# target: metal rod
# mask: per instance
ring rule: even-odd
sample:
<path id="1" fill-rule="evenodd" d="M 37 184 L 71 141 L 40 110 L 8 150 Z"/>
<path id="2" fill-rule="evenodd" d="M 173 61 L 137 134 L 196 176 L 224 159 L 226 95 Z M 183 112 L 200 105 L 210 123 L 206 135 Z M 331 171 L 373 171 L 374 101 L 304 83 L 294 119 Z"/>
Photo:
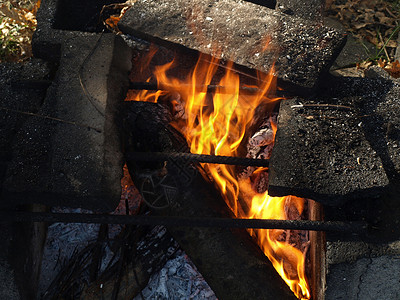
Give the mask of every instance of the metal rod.
<path id="1" fill-rule="evenodd" d="M 156 225 L 163 225 L 169 227 L 206 227 L 229 228 L 244 228 L 300 230 L 325 231 L 333 231 L 359 233 L 367 230 L 367 224 L 362 222 L 321 221 L 299 220 L 282 220 L 260 219 L 241 219 L 215 218 L 171 217 L 141 215 L 120 215 L 98 214 L 64 213 L 28 212 L 6 212 L 2 211 L 0 214 L 0 223 L 11 222 L 29 222 L 70 223 L 88 223 L 111 224 Z"/>
<path id="2" fill-rule="evenodd" d="M 259 159 L 245 158 L 225 156 L 219 156 L 199 154 L 185 153 L 181 152 L 177 153 L 157 152 L 131 152 L 126 154 L 126 159 L 134 161 L 156 161 L 179 160 L 185 160 L 189 162 L 196 162 L 218 164 L 237 165 L 242 166 L 246 166 L 269 167 L 269 160 L 265 159 Z"/>
<path id="3" fill-rule="evenodd" d="M 130 82 L 129 87 L 129 89 L 140 90 L 161 90 L 168 89 L 168 87 L 158 86 L 157 83 L 141 82 Z M 206 89 L 208 93 L 209 92 L 213 92 L 217 91 L 220 93 L 232 93 L 233 88 L 228 88 L 224 86 L 216 85 L 198 85 L 197 87 L 196 85 L 196 90 L 200 90 L 201 91 Z M 254 87 L 240 86 L 238 91 L 242 94 L 255 94 L 260 92 L 262 91 L 258 88 Z M 184 84 L 180 87 L 185 87 L 186 85 Z M 187 85 L 188 87 L 192 85 Z"/>

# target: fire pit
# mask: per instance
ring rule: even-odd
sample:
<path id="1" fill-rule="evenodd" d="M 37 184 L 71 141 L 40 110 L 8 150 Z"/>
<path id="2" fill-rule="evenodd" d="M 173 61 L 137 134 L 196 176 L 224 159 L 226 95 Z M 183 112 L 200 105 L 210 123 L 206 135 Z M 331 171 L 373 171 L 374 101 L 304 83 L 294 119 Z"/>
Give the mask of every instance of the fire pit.
<path id="1" fill-rule="evenodd" d="M 3 189 L 3 197 L 16 203 L 4 202 L 6 207 L 29 203 L 41 203 L 51 206 L 83 207 L 98 211 L 111 211 L 118 204 L 123 161 L 126 160 L 134 181 L 153 216 L 116 216 L 43 213 L 6 213 L 4 218 L 21 220 L 113 223 L 147 225 L 164 224 L 186 252 L 219 298 L 293 299 L 321 299 L 335 297 L 336 277 L 342 270 L 331 254 L 340 255 L 348 245 L 364 240 L 388 243 L 399 237 L 396 231 L 392 233 L 399 210 L 395 188 L 398 181 L 398 118 L 391 112 L 399 107 L 399 84 L 382 77 L 371 79 L 333 79 L 326 73 L 346 41 L 342 32 L 322 24 L 319 5 L 314 11 L 316 20 L 297 10 L 292 1 L 278 1 L 276 10 L 247 2 L 226 0 L 216 2 L 192 1 L 188 3 L 163 0 L 151 1 L 135 1 L 117 25 L 131 49 L 120 38 L 110 34 L 66 31 L 80 29 L 65 25 L 55 2 L 44 3 L 55 9 L 57 22 L 40 26 L 36 35 L 35 54 L 59 62 L 60 66 L 39 114 L 48 117 L 41 121 L 30 119 L 20 131 L 13 160 L 8 169 Z M 325 233 L 319 231 L 328 231 L 328 261 L 332 271 L 326 280 Z M 28 135 L 32 139 L 38 154 L 33 158 L 27 155 L 32 144 L 26 145 Z M 379 253 L 378 247 L 367 244 L 365 254 Z M 380 262 L 371 259 L 367 266 L 378 267 Z M 98 31 L 92 23 L 86 31 Z M 272 265 L 278 270 L 283 280 L 277 275 Z M 260 244 L 261 250 L 254 245 L 255 240 Z"/>

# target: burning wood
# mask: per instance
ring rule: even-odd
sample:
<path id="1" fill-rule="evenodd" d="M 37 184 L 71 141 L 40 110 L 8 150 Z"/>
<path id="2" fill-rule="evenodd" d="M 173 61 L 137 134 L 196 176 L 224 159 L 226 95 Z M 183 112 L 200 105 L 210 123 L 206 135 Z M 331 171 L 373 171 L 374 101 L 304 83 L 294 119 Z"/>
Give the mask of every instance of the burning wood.
<path id="1" fill-rule="evenodd" d="M 229 299 L 246 299 L 250 298 L 265 299 L 292 299 L 293 296 L 283 282 L 278 277 L 270 264 L 265 260 L 265 256 L 253 245 L 245 231 L 213 228 L 168 228 L 172 234 L 192 260 L 218 297 Z M 174 215 L 200 217 L 233 217 L 214 189 L 202 179 L 200 175 L 192 165 L 186 161 L 179 160 L 167 165 L 167 176 L 176 183 L 174 187 L 165 187 L 168 192 L 164 197 L 170 197 L 172 190 L 175 194 L 168 208 L 162 210 L 154 209 L 155 213 L 166 215 Z M 136 141 L 128 144 L 134 146 L 137 151 L 147 149 L 151 151 L 161 147 L 166 151 L 173 151 L 173 149 L 180 149 L 185 142 L 165 121 L 165 116 L 169 116 L 167 120 L 171 121 L 172 119 L 166 108 L 158 104 L 134 102 L 129 102 L 127 107 L 129 126 L 129 141 Z M 129 163 L 130 171 L 134 173 L 134 182 L 140 182 L 140 173 L 147 169 L 155 170 L 164 168 L 164 164 L 135 163 L 135 167 Z"/>
<path id="2" fill-rule="evenodd" d="M 218 84 L 231 92 L 218 93 L 218 88 L 213 95 L 207 92 L 207 88 L 212 82 L 218 71 L 218 63 L 214 57 L 209 61 L 201 57 L 186 79 L 173 78 L 166 73 L 171 71 L 172 63 L 156 66 L 154 72 L 158 82 L 164 87 L 169 87 L 170 92 L 179 93 L 181 103 L 185 110 L 186 119 L 173 121 L 168 108 L 162 112 L 162 105 L 157 109 L 136 104 L 136 113 L 131 108 L 127 120 L 131 121 L 129 145 L 136 151 L 175 151 L 186 144 L 174 130 L 182 131 L 188 141 L 192 153 L 212 155 L 237 156 L 243 150 L 240 146 L 248 140 L 248 156 L 267 157 L 272 147 L 276 128 L 270 118 L 262 118 L 270 115 L 271 103 L 280 99 L 269 96 L 273 93 L 274 79 L 272 75 L 260 75 L 258 89 L 260 93 L 252 95 L 239 95 L 240 77 L 233 72 L 232 64 L 228 63 L 227 72 L 221 75 Z M 267 182 L 266 173 L 260 168 L 245 178 L 240 178 L 238 171 L 235 167 L 223 165 L 202 164 L 208 178 L 212 178 L 215 185 L 220 191 L 228 206 L 237 217 L 272 219 L 300 219 L 306 207 L 304 199 L 293 197 L 271 198 L 266 191 Z M 305 276 L 305 259 L 308 247 L 308 236 L 297 233 L 290 233 L 283 230 L 251 230 L 250 232 L 258 241 L 264 252 L 273 263 L 276 269 L 299 298 L 310 298 L 309 289 Z M 153 174 L 165 174 L 164 167 L 171 178 L 185 177 L 192 181 L 196 176 L 190 176 L 192 167 L 186 162 L 169 162 L 165 165 L 151 165 L 161 171 Z M 136 100 L 150 100 L 166 104 L 165 99 L 170 99 L 169 95 L 142 91 L 135 96 L 131 95 Z M 150 167 L 147 165 L 136 163 L 135 171 Z M 179 171 L 181 163 L 186 163 L 185 172 Z M 193 207 L 189 208 L 188 203 L 178 204 L 192 211 Z M 250 134 L 252 128 L 260 128 L 256 134 Z M 168 133 L 176 138 L 174 143 L 168 137 Z M 175 128 L 166 130 L 168 122 Z M 204 90 L 196 90 L 197 86 L 202 86 Z M 258 178 L 254 178 L 257 173 L 261 173 Z M 257 184 L 260 188 L 253 189 Z M 176 201 L 171 201 L 171 206 Z M 213 283 L 209 282 L 214 289 Z M 190 203 L 195 206 L 199 204 Z"/>

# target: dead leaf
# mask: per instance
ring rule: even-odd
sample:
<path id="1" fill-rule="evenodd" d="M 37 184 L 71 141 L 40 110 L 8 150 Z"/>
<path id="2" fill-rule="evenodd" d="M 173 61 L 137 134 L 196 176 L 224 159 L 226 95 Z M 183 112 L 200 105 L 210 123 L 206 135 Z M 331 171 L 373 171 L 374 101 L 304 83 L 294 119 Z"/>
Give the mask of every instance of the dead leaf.
<path id="1" fill-rule="evenodd" d="M 377 62 L 379 67 L 380 66 L 382 68 L 384 68 L 386 63 L 385 62 L 383 59 L 379 59 Z"/>
<path id="2" fill-rule="evenodd" d="M 392 77 L 396 78 L 400 78 L 400 62 L 397 60 L 393 62 L 388 64 L 385 68 L 385 69 Z"/>
<path id="3" fill-rule="evenodd" d="M 24 20 L 22 15 L 18 14 L 17 10 L 11 10 L 4 4 L 0 6 L 0 14 L 4 16 L 14 20 L 15 21 L 19 23 L 24 23 Z"/>
<path id="4" fill-rule="evenodd" d="M 354 24 L 354 28 L 356 29 L 360 29 L 368 25 L 365 23 L 357 23 L 359 24 Z"/>

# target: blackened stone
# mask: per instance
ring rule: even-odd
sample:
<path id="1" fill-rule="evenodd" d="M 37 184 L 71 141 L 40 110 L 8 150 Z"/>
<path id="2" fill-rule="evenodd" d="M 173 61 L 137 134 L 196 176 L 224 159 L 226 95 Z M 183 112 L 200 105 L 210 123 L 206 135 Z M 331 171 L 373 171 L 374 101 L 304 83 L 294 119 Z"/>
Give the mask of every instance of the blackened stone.
<path id="1" fill-rule="evenodd" d="M 293 15 L 304 18 L 305 19 L 317 21 L 322 21 L 323 12 L 325 7 L 325 0 L 278 0 L 276 5 L 276 9 L 286 14 Z"/>
<path id="2" fill-rule="evenodd" d="M 238 0 L 204 1 L 171 1 L 167 0 L 151 1 L 138 1 L 125 14 L 117 26 L 125 33 L 131 34 L 163 44 L 171 45 L 176 44 L 224 59 L 231 60 L 240 65 L 268 73 L 275 62 L 275 74 L 285 83 L 289 83 L 307 89 L 313 88 L 318 80 L 321 73 L 327 71 L 344 44 L 345 36 L 336 29 L 326 27 L 319 23 L 315 23 L 291 16 L 251 3 Z"/>
<path id="3" fill-rule="evenodd" d="M 52 117 L 50 118 L 31 116 L 17 134 L 13 148 L 13 157 L 8 167 L 3 186 L 1 207 L 32 203 L 40 203 L 52 206 L 82 207 L 100 211 L 110 211 L 119 203 L 121 192 L 120 180 L 122 176 L 122 154 L 117 125 L 119 104 L 125 95 L 128 82 L 128 73 L 130 66 L 131 52 L 120 39 L 111 34 L 89 34 L 68 32 L 58 36 L 62 46 L 60 65 L 53 83 L 48 89 L 46 97 L 37 115 Z"/>
<path id="4" fill-rule="evenodd" d="M 0 64 L 0 104 L 1 108 L 0 113 L 0 185 L 4 178 L 8 164 L 12 157 L 12 150 L 10 146 L 14 139 L 15 135 L 24 123 L 30 117 L 25 113 L 36 113 L 40 107 L 45 97 L 47 87 L 50 82 L 51 74 L 51 66 L 43 60 L 37 59 L 33 59 L 24 63 L 8 63 Z"/>
<path id="5" fill-rule="evenodd" d="M 294 195 L 313 199 L 327 205 L 338 205 L 350 199 L 377 196 L 389 182 L 381 158 L 368 141 L 368 133 L 363 131 L 363 118 L 358 112 L 356 102 L 362 99 L 358 97 L 353 97 L 339 103 L 335 98 L 333 102 L 325 101 L 307 102 L 304 107 L 299 99 L 286 100 L 281 103 L 276 140 L 270 162 L 269 194 L 273 196 Z"/>

